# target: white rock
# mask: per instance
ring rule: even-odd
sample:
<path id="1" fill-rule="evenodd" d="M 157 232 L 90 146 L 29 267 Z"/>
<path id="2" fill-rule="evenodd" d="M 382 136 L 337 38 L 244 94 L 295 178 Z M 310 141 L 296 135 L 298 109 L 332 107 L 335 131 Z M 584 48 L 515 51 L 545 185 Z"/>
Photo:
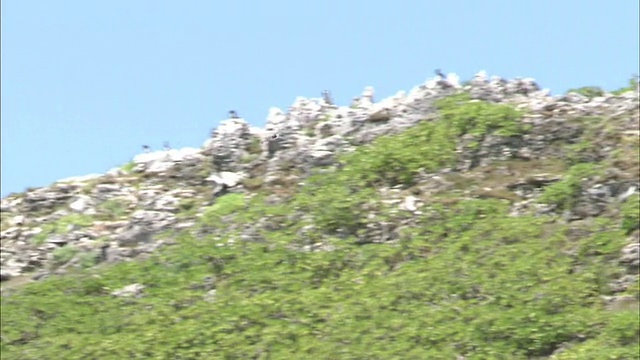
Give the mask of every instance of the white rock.
<path id="1" fill-rule="evenodd" d="M 12 224 L 18 226 L 24 225 L 26 221 L 26 220 L 25 216 L 21 215 L 16 215 L 18 216 L 13 217 L 11 221 Z"/>
<path id="2" fill-rule="evenodd" d="M 122 297 L 140 297 L 145 287 L 144 285 L 135 283 L 137 284 L 132 284 L 124 287 L 124 288 L 114 291 L 111 293 L 113 296 Z"/>
<path id="3" fill-rule="evenodd" d="M 93 201 L 89 196 L 83 195 L 78 195 L 75 200 L 69 205 L 70 209 L 78 213 L 83 213 L 93 206 L 94 205 Z"/>
<path id="4" fill-rule="evenodd" d="M 221 172 L 210 176 L 205 180 L 216 183 L 224 185 L 228 187 L 233 187 L 237 185 L 243 177 L 242 175 L 236 173 L 230 172 Z"/>
<path id="5" fill-rule="evenodd" d="M 0 233 L 0 239 L 5 240 L 13 240 L 19 237 L 21 230 L 19 227 L 11 227 L 1 232 Z"/>
<path id="6" fill-rule="evenodd" d="M 416 204 L 418 200 L 419 199 L 414 196 L 409 196 L 404 199 L 404 201 L 401 205 L 401 209 L 408 211 L 413 212 L 417 210 L 417 204 Z"/>
<path id="7" fill-rule="evenodd" d="M 630 197 L 635 193 L 637 189 L 635 186 L 631 186 L 626 192 L 618 196 L 619 201 L 623 202 Z"/>

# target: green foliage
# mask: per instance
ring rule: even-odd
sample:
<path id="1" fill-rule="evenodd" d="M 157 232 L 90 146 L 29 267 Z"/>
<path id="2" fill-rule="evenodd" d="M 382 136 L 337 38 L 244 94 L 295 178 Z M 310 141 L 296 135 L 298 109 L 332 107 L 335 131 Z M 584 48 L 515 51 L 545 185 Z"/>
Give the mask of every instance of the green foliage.
<path id="1" fill-rule="evenodd" d="M 365 223 L 367 213 L 361 208 L 366 204 L 374 202 L 378 197 L 375 191 L 371 188 L 358 186 L 357 171 L 354 167 L 343 171 L 332 174 L 318 174 L 307 179 L 304 187 L 294 202 L 294 208 L 312 216 L 314 226 L 328 232 L 334 232 L 340 229 L 352 234 Z"/>
<path id="2" fill-rule="evenodd" d="M 83 194 L 88 195 L 94 190 L 99 182 L 99 180 L 97 179 L 92 179 L 85 182 L 83 187 L 81 191 Z"/>
<path id="3" fill-rule="evenodd" d="M 253 137 L 250 141 L 248 145 L 246 150 L 249 154 L 254 155 L 258 155 L 262 152 L 261 139 L 257 137 Z"/>
<path id="4" fill-rule="evenodd" d="M 640 352 L 640 342 L 637 341 L 640 336 L 640 323 L 637 310 L 633 310 L 610 314 L 607 318 L 606 324 L 599 336 L 579 344 L 575 344 L 567 350 L 561 353 L 557 358 L 559 360 L 594 360 L 607 359 L 618 360 L 637 359 Z"/>
<path id="5" fill-rule="evenodd" d="M 122 199 L 117 199 L 115 198 L 106 200 L 98 205 L 97 208 L 98 213 L 97 217 L 103 220 L 116 220 L 128 214 L 128 202 Z"/>
<path id="6" fill-rule="evenodd" d="M 52 253 L 54 265 L 58 266 L 63 265 L 70 261 L 78 252 L 78 249 L 72 246 L 64 246 L 55 249 Z"/>
<path id="7" fill-rule="evenodd" d="M 221 218 L 239 211 L 245 208 L 245 202 L 244 195 L 235 193 L 230 193 L 216 199 L 214 204 L 205 208 L 202 216 L 200 219 L 201 224 L 212 226 L 218 226 L 222 225 Z"/>
<path id="8" fill-rule="evenodd" d="M 83 359 L 162 358 L 202 359 L 256 358 L 287 359 L 293 358 L 448 359 L 462 354 L 472 359 L 523 359 L 547 356 L 561 344 L 583 336 L 587 340 L 567 351 L 567 359 L 590 357 L 580 354 L 605 354 L 606 347 L 619 358 L 627 358 L 638 346 L 632 340 L 639 328 L 632 316 L 611 315 L 600 305 L 601 286 L 595 281 L 602 271 L 613 267 L 610 261 L 593 257 L 578 264 L 569 252 L 561 251 L 568 243 L 561 230 L 545 236 L 545 218 L 507 216 L 508 206 L 496 200 L 468 200 L 451 207 L 433 207 L 400 243 L 381 246 L 358 246 L 334 239 L 334 250 L 309 253 L 292 250 L 285 241 L 266 244 L 244 243 L 233 246 L 215 246 L 215 240 L 204 238 L 196 239 L 185 233 L 176 237 L 179 246 L 165 248 L 147 260 L 123 263 L 101 270 L 95 275 L 71 275 L 30 284 L 9 297 L 2 297 L 2 358 L 38 359 L 45 358 Z M 141 299 L 120 299 L 107 294 L 133 282 L 147 286 Z M 214 302 L 205 302 L 207 290 L 200 287 L 205 277 L 213 277 L 216 293 Z M 223 200 L 218 212 L 227 213 L 241 202 L 238 197 Z M 276 231 L 274 238 L 290 238 L 285 229 Z M 593 238 L 585 237 L 579 244 L 594 242 Z"/>
<path id="9" fill-rule="evenodd" d="M 464 93 L 439 100 L 436 104 L 440 114 L 440 119 L 433 121 L 425 121 L 397 135 L 379 137 L 370 145 L 360 147 L 353 153 L 342 158 L 347 165 L 342 176 L 349 179 L 361 186 L 367 186 L 384 184 L 393 186 L 399 184 L 412 185 L 420 171 L 431 172 L 453 165 L 457 159 L 456 148 L 456 138 L 466 134 L 474 135 L 477 139 L 476 146 L 486 134 L 494 134 L 500 136 L 517 136 L 523 134 L 527 129 L 521 122 L 522 113 L 507 105 L 495 104 L 479 101 L 471 101 L 469 95 Z"/>
<path id="10" fill-rule="evenodd" d="M 576 93 L 584 96 L 591 99 L 592 98 L 603 96 L 606 93 L 600 87 L 590 86 L 586 86 L 588 87 L 584 87 L 573 89 L 568 90 L 567 93 Z"/>
<path id="11" fill-rule="evenodd" d="M 60 235 L 68 233 L 68 229 L 70 225 L 81 227 L 87 227 L 92 225 L 94 221 L 94 218 L 88 215 L 80 214 L 70 214 L 59 219 L 53 222 L 44 224 L 41 232 L 33 237 L 32 240 L 34 244 L 41 244 L 51 235 L 56 234 L 60 234 Z"/>
<path id="12" fill-rule="evenodd" d="M 84 252 L 78 255 L 79 264 L 82 268 L 86 269 L 95 266 L 97 263 L 97 257 L 95 253 L 91 252 Z"/>
<path id="13" fill-rule="evenodd" d="M 621 211 L 622 213 L 622 228 L 626 233 L 630 233 L 640 227 L 640 197 L 638 194 L 634 194 L 625 201 L 622 205 Z"/>
<path id="14" fill-rule="evenodd" d="M 177 215 L 181 217 L 186 217 L 195 216 L 198 210 L 198 204 L 196 200 L 192 198 L 188 198 L 184 199 L 180 199 L 179 203 L 178 204 L 178 209 L 179 211 Z"/>
<path id="15" fill-rule="evenodd" d="M 132 161 L 131 161 L 121 167 L 121 171 L 122 170 L 127 173 L 131 173 L 134 169 L 136 167 L 136 163 Z"/>
<path id="16" fill-rule="evenodd" d="M 586 139 L 582 140 L 572 144 L 566 145 L 566 156 L 565 161 L 570 165 L 575 165 L 581 163 L 589 162 L 590 158 L 589 158 L 597 147 L 594 142 Z"/>
<path id="17" fill-rule="evenodd" d="M 254 154 L 249 153 L 244 155 L 240 158 L 241 163 L 246 164 L 250 163 L 255 160 L 260 156 L 256 154 Z"/>
<path id="18" fill-rule="evenodd" d="M 428 203 L 395 242 L 382 245 L 362 245 L 348 240 L 361 236 L 371 222 L 401 222 L 402 216 L 381 200 L 377 186 L 412 185 L 420 171 L 433 172 L 456 163 L 455 144 L 459 136 L 472 133 L 479 143 L 485 135 L 519 136 L 528 130 L 520 124 L 520 113 L 507 106 L 470 101 L 466 94 L 438 101 L 441 119 L 422 123 L 398 135 L 381 137 L 341 158 L 344 166 L 337 170 L 326 169 L 308 178 L 300 189 L 288 189 L 293 198 L 281 204 L 266 203 L 267 194 L 259 193 L 249 197 L 232 192 L 216 199 L 199 218 L 199 227 L 225 228 L 213 236 L 195 235 L 189 229 L 167 233 L 178 245 L 163 247 L 146 259 L 115 264 L 27 284 L 14 294 L 1 297 L 2 314 L 0 350 L 4 359 L 452 359 L 462 355 L 469 359 L 523 359 L 546 358 L 564 343 L 571 346 L 558 356 L 563 359 L 631 359 L 639 353 L 637 311 L 610 312 L 602 305 L 601 295 L 610 295 L 609 283 L 621 273 L 615 260 L 625 242 L 625 231 L 638 215 L 628 204 L 639 202 L 637 195 L 622 206 L 623 225 L 611 219 L 599 219 L 582 225 L 554 223 L 551 216 L 509 216 L 509 204 L 496 199 L 463 199 L 458 192 L 439 195 L 456 201 Z M 565 179 L 546 188 L 540 200 L 568 209 L 580 194 L 583 179 L 598 174 L 598 164 L 578 163 L 570 168 Z M 236 231 L 246 224 L 255 224 L 266 218 L 270 229 L 258 229 L 264 242 L 239 241 Z M 314 224 L 310 237 L 327 245 L 327 251 L 299 251 L 300 229 Z M 110 293 L 134 282 L 146 286 L 141 298 L 118 298 Z M 60 248 L 55 255 L 61 264 L 77 255 L 72 248 Z M 193 212 L 196 204 L 186 201 L 179 204 L 182 212 Z M 80 254 L 80 263 L 90 265 L 89 255 Z"/>
<path id="19" fill-rule="evenodd" d="M 611 93 L 615 95 L 620 95 L 627 92 L 631 91 L 635 91 L 638 87 L 639 77 L 635 76 L 629 79 L 628 86 L 612 91 Z"/>
<path id="20" fill-rule="evenodd" d="M 409 185 L 414 183 L 414 179 L 421 169 L 427 172 L 453 165 L 457 158 L 455 151 L 454 133 L 443 123 L 423 122 L 397 136 L 384 136 L 376 139 L 373 144 L 360 147 L 353 153 L 346 156 L 342 159 L 349 164 L 346 168 L 343 177 L 350 178 L 362 185 L 386 184 L 391 185 L 404 184 Z"/>
<path id="21" fill-rule="evenodd" d="M 450 127 L 454 129 L 454 134 L 458 136 L 469 134 L 477 136 L 483 136 L 490 133 L 494 133 L 500 136 L 515 136 L 523 134 L 527 129 L 521 121 L 522 113 L 509 105 L 501 104 L 494 104 L 477 100 L 470 100 L 469 94 L 463 93 L 439 100 L 436 105 L 444 122 L 450 124 Z"/>
<path id="22" fill-rule="evenodd" d="M 569 209 L 574 206 L 576 201 L 580 194 L 582 180 L 591 176 L 597 174 L 597 169 L 595 164 L 589 163 L 583 163 L 572 166 L 567 173 L 564 179 L 545 188 L 544 193 L 539 197 L 539 202 L 547 204 L 552 204 L 556 205 L 561 209 Z"/>

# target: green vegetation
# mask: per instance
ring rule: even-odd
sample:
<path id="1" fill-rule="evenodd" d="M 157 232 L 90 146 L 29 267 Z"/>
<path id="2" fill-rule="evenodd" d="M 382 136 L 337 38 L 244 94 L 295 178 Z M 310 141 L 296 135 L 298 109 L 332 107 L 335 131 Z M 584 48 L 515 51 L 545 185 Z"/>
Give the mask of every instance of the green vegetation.
<path id="1" fill-rule="evenodd" d="M 382 222 L 401 223 L 408 215 L 395 212 L 380 196 L 379 186 L 410 190 L 420 172 L 433 172 L 457 162 L 456 139 L 469 133 L 480 142 L 484 136 L 520 136 L 528 130 L 519 123 L 521 114 L 508 106 L 470 101 L 466 94 L 439 101 L 440 119 L 422 123 L 398 135 L 383 137 L 341 158 L 345 166 L 338 170 L 326 169 L 304 180 L 304 185 L 287 187 L 289 199 L 279 204 L 268 203 L 265 189 L 251 197 L 233 192 L 217 198 L 198 220 L 197 227 L 220 229 L 213 235 L 195 235 L 188 230 L 168 234 L 178 245 L 165 247 L 146 260 L 125 262 L 32 283 L 1 300 L 3 315 L 0 349 L 4 359 L 430 359 L 453 359 L 462 354 L 468 359 L 543 359 L 565 343 L 567 348 L 558 359 L 631 359 L 638 356 L 640 329 L 637 308 L 612 312 L 603 305 L 601 295 L 612 295 L 608 284 L 621 273 L 616 261 L 630 227 L 638 221 L 637 196 L 628 199 L 617 218 L 602 218 L 580 225 L 554 222 L 554 216 L 509 216 L 509 202 L 493 198 L 471 200 L 449 190 L 427 199 L 427 207 L 391 243 L 362 245 L 359 239 L 368 235 L 368 225 Z M 584 180 L 600 173 L 598 163 L 578 163 L 571 166 L 562 180 L 546 188 L 540 201 L 568 209 L 577 202 Z M 529 169 L 562 171 L 565 165 L 559 158 L 542 161 L 500 163 L 517 174 L 529 173 Z M 237 229 L 267 218 L 270 231 L 258 229 L 265 242 L 238 241 Z M 134 282 L 146 286 L 141 298 L 119 298 L 109 294 Z M 299 244 L 309 241 L 325 243 L 328 251 L 301 251 Z M 472 180 L 482 185 L 503 181 L 496 175 Z M 196 205 L 184 200 L 178 208 L 190 213 Z M 70 259 L 72 250 L 60 249 L 58 260 Z M 456 199 L 447 203 L 436 199 Z M 313 229 L 301 234 L 311 224 Z"/>
<path id="2" fill-rule="evenodd" d="M 254 155 L 259 155 L 262 151 L 262 147 L 260 138 L 256 137 L 253 137 L 249 143 L 246 150 L 249 154 Z"/>
<path id="3" fill-rule="evenodd" d="M 132 161 L 122 166 L 121 169 L 122 170 L 127 173 L 131 173 L 134 169 L 136 167 L 136 163 Z"/>
<path id="4" fill-rule="evenodd" d="M 505 204 L 495 200 L 468 200 L 450 208 L 434 207 L 432 213 L 421 220 L 422 226 L 412 229 L 399 244 L 378 246 L 357 246 L 344 241 L 333 240 L 334 252 L 304 253 L 291 250 L 286 229 L 270 236 L 270 244 L 243 244 L 219 247 L 209 241 L 182 234 L 178 239 L 180 246 L 163 251 L 147 261 L 118 264 L 96 276 L 82 275 L 52 279 L 26 286 L 22 292 L 3 299 L 2 357 L 32 359 L 48 357 L 69 359 L 172 358 L 194 359 L 205 358 L 266 358 L 283 359 L 292 357 L 389 359 L 398 356 L 414 358 L 447 359 L 461 353 L 473 354 L 473 359 L 522 359 L 547 355 L 563 342 L 577 342 L 578 335 L 587 339 L 567 352 L 568 359 L 593 350 L 603 355 L 602 345 L 619 359 L 633 358 L 638 344 L 628 340 L 638 336 L 637 312 L 626 311 L 614 317 L 600 305 L 598 295 L 607 293 L 605 274 L 614 270 L 608 258 L 617 253 L 615 248 L 598 257 L 575 258 L 563 249 L 590 247 L 593 242 L 621 237 L 620 230 L 612 229 L 572 241 L 561 230 L 545 234 L 545 218 L 507 218 Z M 146 296 L 136 300 L 112 298 L 108 292 L 132 283 L 146 284 Z M 207 276 L 215 276 L 216 300 L 212 303 L 204 301 L 205 292 L 191 285 L 201 282 Z M 253 212 L 268 211 L 264 205 Z M 33 321 L 38 313 L 42 323 Z"/>
<path id="5" fill-rule="evenodd" d="M 597 170 L 595 165 L 590 163 L 585 163 L 572 166 L 568 171 L 564 179 L 547 187 L 539 199 L 541 203 L 557 205 L 560 209 L 569 209 L 573 207 L 578 196 L 581 190 L 581 184 L 584 179 L 596 174 Z"/>
<path id="6" fill-rule="evenodd" d="M 240 160 L 242 162 L 240 163 L 246 164 L 250 163 L 255 160 L 260 156 L 256 154 L 251 154 L 250 153 L 243 155 Z"/>
<path id="7" fill-rule="evenodd" d="M 584 96 L 591 99 L 592 98 L 603 96 L 605 93 L 605 91 L 599 87 L 591 86 L 588 86 L 584 87 L 573 89 L 568 90 L 567 93 L 576 93 Z"/>
<path id="8" fill-rule="evenodd" d="M 630 91 L 633 91 L 638 88 L 638 84 L 639 80 L 638 76 L 633 76 L 629 81 L 627 86 L 611 92 L 611 93 L 615 95 L 619 95 Z"/>
<path id="9" fill-rule="evenodd" d="M 43 243 L 50 236 L 56 234 L 62 235 L 68 233 L 70 225 L 81 227 L 87 227 L 93 224 L 94 220 L 92 216 L 81 214 L 71 214 L 61 218 L 54 222 L 44 224 L 40 233 L 33 237 L 33 242 L 38 245 Z"/>
<path id="10" fill-rule="evenodd" d="M 184 199 L 180 199 L 178 206 L 179 211 L 177 215 L 180 217 L 192 217 L 196 215 L 199 208 L 197 200 L 192 198 L 186 198 Z"/>
<path id="11" fill-rule="evenodd" d="M 97 217 L 101 220 L 115 220 L 119 219 L 127 214 L 129 205 L 127 201 L 123 199 L 114 199 L 116 198 L 104 201 L 97 206 L 98 213 Z"/>
<path id="12" fill-rule="evenodd" d="M 78 260 L 81 267 L 86 269 L 91 267 L 97 264 L 97 257 L 95 253 L 91 252 L 84 252 L 78 255 Z"/>
<path id="13" fill-rule="evenodd" d="M 202 216 L 200 219 L 202 225 L 216 227 L 222 226 L 224 223 L 221 218 L 223 217 L 244 209 L 245 203 L 244 195 L 240 194 L 232 193 L 217 198 L 214 204 L 205 208 Z"/>
<path id="14" fill-rule="evenodd" d="M 468 134 L 479 136 L 483 136 L 490 133 L 494 133 L 499 136 L 515 136 L 523 134 L 527 128 L 520 120 L 523 114 L 512 107 L 508 105 L 487 103 L 482 101 L 470 100 L 469 94 L 464 93 L 448 97 L 437 102 L 436 106 L 441 114 L 442 120 L 445 124 L 449 124 L 454 130 L 453 134 L 457 136 Z"/>
<path id="15" fill-rule="evenodd" d="M 351 165 L 345 171 L 343 177 L 360 181 L 358 185 L 371 185 L 382 184 L 393 185 L 404 184 L 409 186 L 413 184 L 416 176 L 420 171 L 431 172 L 453 165 L 457 161 L 456 144 L 451 139 L 469 134 L 476 138 L 476 145 L 488 134 L 507 137 L 521 135 L 528 130 L 520 121 L 522 113 L 507 105 L 493 104 L 477 101 L 471 101 L 469 95 L 464 93 L 440 100 L 436 103 L 441 115 L 441 120 L 433 122 L 423 122 L 399 135 L 379 137 L 373 144 L 361 147 L 343 159 Z"/>
<path id="16" fill-rule="evenodd" d="M 636 193 L 626 200 L 622 205 L 622 230 L 626 233 L 630 233 L 635 230 L 639 228 L 640 224 L 640 198 Z"/>
<path id="17" fill-rule="evenodd" d="M 591 99 L 591 98 L 603 96 L 605 92 L 602 88 L 594 86 L 588 86 L 584 87 L 568 90 L 567 93 L 576 93 L 582 95 Z M 633 91 L 637 89 L 638 83 L 638 76 L 633 76 L 629 81 L 627 86 L 621 88 L 610 92 L 615 95 L 620 95 L 626 92 Z"/>
<path id="18" fill-rule="evenodd" d="M 63 265 L 70 261 L 78 252 L 78 250 L 72 246 L 66 246 L 60 247 L 54 250 L 52 254 L 53 256 L 53 261 L 54 265 L 58 266 Z"/>

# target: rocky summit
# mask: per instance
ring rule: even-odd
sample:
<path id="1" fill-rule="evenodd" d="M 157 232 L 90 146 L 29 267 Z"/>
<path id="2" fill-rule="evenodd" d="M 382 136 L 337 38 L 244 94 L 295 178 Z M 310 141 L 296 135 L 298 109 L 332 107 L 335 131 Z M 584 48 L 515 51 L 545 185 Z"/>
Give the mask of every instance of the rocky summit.
<path id="1" fill-rule="evenodd" d="M 640 106 L 637 79 L 613 93 L 586 86 L 555 97 L 530 78 L 505 79 L 481 73 L 462 83 L 455 74 L 442 75 L 410 90 L 379 101 L 370 86 L 348 106 L 336 106 L 326 91 L 321 98 L 299 98 L 287 109 L 270 108 L 264 129 L 254 127 L 238 116 L 221 121 L 201 147 L 145 152 L 107 173 L 64 179 L 49 186 L 9 195 L 1 200 L 2 359 L 15 359 L 537 359 L 636 359 L 639 351 L 638 303 L 640 254 L 639 170 Z"/>

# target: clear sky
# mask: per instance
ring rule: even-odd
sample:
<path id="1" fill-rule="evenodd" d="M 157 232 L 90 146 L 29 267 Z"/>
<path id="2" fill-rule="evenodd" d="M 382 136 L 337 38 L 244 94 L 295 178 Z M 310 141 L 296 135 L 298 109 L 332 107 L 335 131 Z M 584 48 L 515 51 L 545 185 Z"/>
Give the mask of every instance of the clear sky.
<path id="1" fill-rule="evenodd" d="M 2 0 L 1 39 L 1 196 L 30 187 L 44 186 L 65 177 L 104 172 L 127 162 L 147 144 L 158 150 L 166 139 L 174 147 L 199 147 L 232 108 L 251 123 L 263 127 L 269 107 L 287 108 L 297 96 L 318 97 L 324 88 L 331 91 L 337 103 L 345 105 L 367 85 L 374 86 L 378 99 L 411 88 L 432 77 L 434 68 L 456 73 L 466 80 L 483 68 L 491 75 L 534 77 L 541 86 L 557 94 L 575 86 L 597 85 L 609 90 L 624 86 L 632 75 L 639 72 L 638 0 L 443 0 L 320 0 L 313 1 L 269 0 L 205 1 L 120 0 L 98 1 L 75 0 Z"/>

